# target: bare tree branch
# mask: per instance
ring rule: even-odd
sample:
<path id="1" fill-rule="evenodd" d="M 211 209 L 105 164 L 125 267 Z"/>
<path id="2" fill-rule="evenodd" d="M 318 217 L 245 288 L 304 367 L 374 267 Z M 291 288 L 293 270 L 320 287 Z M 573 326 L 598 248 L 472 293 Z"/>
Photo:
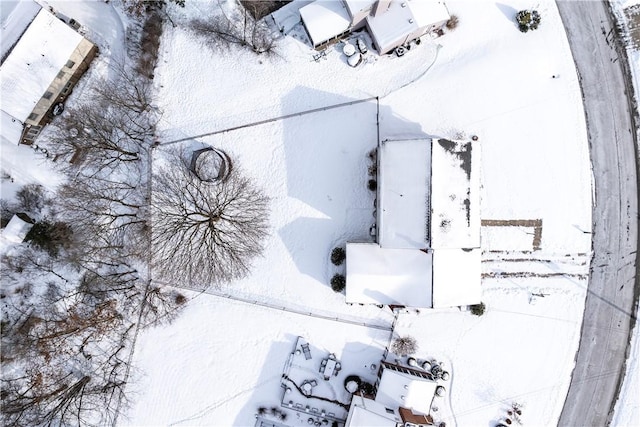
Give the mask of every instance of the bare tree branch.
<path id="1" fill-rule="evenodd" d="M 202 182 L 185 167 L 178 155 L 173 155 L 170 166 L 162 168 L 154 175 L 154 186 L 152 198 L 152 250 L 154 267 L 163 279 L 180 283 L 188 282 L 200 286 L 224 283 L 244 276 L 249 272 L 251 260 L 262 253 L 262 243 L 268 232 L 268 198 L 247 179 L 241 176 L 237 169 L 223 182 Z"/>

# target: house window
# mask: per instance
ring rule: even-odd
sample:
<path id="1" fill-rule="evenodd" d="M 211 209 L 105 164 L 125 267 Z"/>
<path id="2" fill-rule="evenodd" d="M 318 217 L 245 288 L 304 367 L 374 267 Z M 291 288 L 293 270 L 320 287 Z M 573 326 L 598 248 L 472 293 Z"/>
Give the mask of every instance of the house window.
<path id="1" fill-rule="evenodd" d="M 56 77 L 56 78 L 61 79 L 65 77 L 66 73 L 63 71 L 59 71 Z"/>
<path id="2" fill-rule="evenodd" d="M 48 91 L 46 91 L 43 96 L 43 98 L 47 99 L 51 99 L 51 98 L 53 94 L 52 92 Z"/>
<path id="3" fill-rule="evenodd" d="M 70 91 L 72 84 L 72 83 L 70 80 L 64 87 L 62 91 L 62 94 L 65 95 Z"/>
<path id="4" fill-rule="evenodd" d="M 70 60 L 69 59 L 65 65 L 66 68 L 73 68 L 73 67 L 75 64 L 75 62 Z"/>
<path id="5" fill-rule="evenodd" d="M 38 135 L 41 129 L 39 126 L 32 126 L 27 132 L 27 137 L 32 138 L 33 138 Z"/>
<path id="6" fill-rule="evenodd" d="M 385 408 L 387 413 L 392 414 L 394 414 L 394 410 L 389 408 Z"/>
<path id="7" fill-rule="evenodd" d="M 37 114 L 33 113 L 32 113 L 28 116 L 28 120 L 37 120 L 35 119 L 39 116 Z"/>

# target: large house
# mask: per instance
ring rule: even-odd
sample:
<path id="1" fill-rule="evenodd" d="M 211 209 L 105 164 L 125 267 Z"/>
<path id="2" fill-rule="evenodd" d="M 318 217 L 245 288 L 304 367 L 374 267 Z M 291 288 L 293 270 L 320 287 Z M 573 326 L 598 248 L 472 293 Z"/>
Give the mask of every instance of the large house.
<path id="1" fill-rule="evenodd" d="M 31 1 L 19 2 L 11 14 L 3 21 L 3 34 L 2 62 L 0 66 L 0 107 L 1 119 L 0 134 L 3 139 L 13 143 L 31 144 L 54 115 L 60 113 L 64 102 L 97 53 L 97 47 L 47 10 L 40 8 Z M 24 21 L 25 8 L 33 13 L 31 22 L 25 22 L 26 29 L 17 28 L 16 22 Z M 3 44 L 5 40 L 14 45 Z"/>
<path id="2" fill-rule="evenodd" d="M 379 54 L 384 54 L 425 34 L 436 31 L 444 26 L 450 17 L 447 9 L 442 1 L 432 0 L 317 0 L 299 9 L 302 22 L 313 45 L 316 49 L 320 49 L 354 31 L 365 27 L 371 36 L 374 45 Z"/>
<path id="3" fill-rule="evenodd" d="M 346 302 L 353 303 L 430 308 L 439 308 L 480 304 L 481 292 L 480 203 L 479 147 L 472 141 L 452 141 L 444 139 L 383 140 L 378 146 L 377 218 L 375 243 L 348 242 L 346 248 Z"/>

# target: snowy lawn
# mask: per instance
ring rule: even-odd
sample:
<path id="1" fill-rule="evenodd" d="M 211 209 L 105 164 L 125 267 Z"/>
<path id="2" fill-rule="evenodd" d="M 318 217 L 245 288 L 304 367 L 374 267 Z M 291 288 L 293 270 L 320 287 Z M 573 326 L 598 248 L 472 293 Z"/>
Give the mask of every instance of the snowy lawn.
<path id="1" fill-rule="evenodd" d="M 459 28 L 439 39 L 426 41 L 403 57 L 374 57 L 356 69 L 348 68 L 338 46 L 329 49 L 326 59 L 313 60 L 314 51 L 302 43 L 299 28 L 292 27 L 276 58 L 262 58 L 243 51 L 210 52 L 185 29 L 166 27 L 156 79 L 159 102 L 164 111 L 162 122 L 163 143 L 312 109 L 380 95 L 380 138 L 459 137 L 478 135 L 482 153 L 481 218 L 500 222 L 483 230 L 484 274 L 484 293 L 488 313 L 479 318 L 454 310 L 401 315 L 397 332 L 415 335 L 426 355 L 447 358 L 452 374 L 450 425 L 484 425 L 499 418 L 504 406 L 514 401 L 525 404 L 524 419 L 531 425 L 556 423 L 567 390 L 579 336 L 590 253 L 591 181 L 584 117 L 578 84 L 566 38 L 554 2 L 540 3 L 543 25 L 530 34 L 519 33 L 512 18 L 516 11 L 532 5 L 521 0 L 504 3 L 449 1 L 448 8 L 460 17 Z M 349 307 L 326 284 L 336 269 L 328 261 L 331 248 L 349 239 L 366 239 L 373 220 L 373 196 L 366 188 L 366 154 L 378 141 L 376 125 L 377 106 L 373 100 L 204 137 L 198 139 L 228 152 L 242 169 L 259 184 L 272 199 L 271 232 L 263 258 L 256 260 L 252 275 L 220 291 L 227 294 L 274 305 L 356 320 L 390 323 L 389 313 L 374 307 Z M 133 386 L 140 394 L 130 414 L 131 425 L 176 424 L 250 425 L 257 405 L 277 405 L 281 396 L 277 379 L 297 334 L 338 353 L 346 341 L 367 342 L 349 326 L 201 295 L 173 326 L 141 335 L 134 360 L 145 376 Z M 206 3 L 190 3 L 176 12 L 192 16 L 207 13 Z M 245 349 L 251 348 L 251 363 L 241 364 Z M 535 278 L 515 279 L 524 274 Z"/>
<path id="2" fill-rule="evenodd" d="M 203 294 L 192 300 L 182 316 L 169 326 L 153 328 L 140 336 L 133 363 L 136 368 L 131 388 L 136 404 L 128 415 L 128 420 L 121 419 L 121 423 L 134 426 L 147 425 L 201 425 L 250 426 L 255 422 L 254 415 L 260 406 L 278 406 L 283 392 L 280 382 L 287 358 L 293 352 L 298 336 L 302 336 L 311 344 L 313 355 L 321 363 L 316 349 L 335 353 L 345 374 L 367 372 L 369 363 L 378 363 L 390 336 L 388 331 L 345 324 L 336 324 L 315 318 L 273 310 Z M 287 421 L 299 425 L 299 418 L 292 412 Z M 337 387 L 342 387 L 342 379 L 333 379 L 332 383 Z M 335 333 L 338 325 L 341 333 Z"/>
<path id="3" fill-rule="evenodd" d="M 367 178 L 368 152 L 376 147 L 377 136 L 376 121 L 376 102 L 364 102 L 356 104 L 237 130 L 199 139 L 225 151 L 231 156 L 234 166 L 251 178 L 271 200 L 271 234 L 266 243 L 264 255 L 255 261 L 252 275 L 222 288 L 221 292 L 249 299 L 254 299 L 280 306 L 351 318 L 359 317 L 361 321 L 377 317 L 389 325 L 390 311 L 368 306 L 364 307 L 344 305 L 344 294 L 337 294 L 330 289 L 329 282 L 334 273 L 344 274 L 344 264 L 337 268 L 328 260 L 333 247 L 343 246 L 349 240 L 370 241 L 369 229 L 374 222 L 374 193 L 366 188 Z M 299 89 L 297 96 L 312 98 L 318 92 L 308 89 Z"/>
<path id="4" fill-rule="evenodd" d="M 399 335 L 410 335 L 416 338 L 419 347 L 416 357 L 426 359 L 434 358 L 444 362 L 451 375 L 448 393 L 454 419 L 443 419 L 447 424 L 460 426 L 493 425 L 502 420 L 511 404 L 515 402 L 523 405 L 523 424 L 535 426 L 554 425 L 559 417 L 570 381 L 570 375 L 579 339 L 585 280 L 559 279 L 534 280 L 530 279 L 496 280 L 484 280 L 484 300 L 487 307 L 484 315 L 476 316 L 456 310 L 430 311 L 401 314 L 395 331 Z M 531 296 L 532 292 L 546 295 L 542 297 Z"/>

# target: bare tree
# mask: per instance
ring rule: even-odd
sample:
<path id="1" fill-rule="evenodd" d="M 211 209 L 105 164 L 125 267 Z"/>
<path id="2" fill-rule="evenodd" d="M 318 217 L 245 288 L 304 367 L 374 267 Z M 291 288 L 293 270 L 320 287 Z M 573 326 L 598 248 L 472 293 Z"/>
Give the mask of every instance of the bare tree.
<path id="1" fill-rule="evenodd" d="M 227 179 L 221 182 L 203 182 L 189 171 L 178 154 L 171 157 L 171 164 L 155 172 L 152 199 L 152 239 L 153 267 L 161 278 L 182 284 L 186 282 L 200 287 L 227 282 L 244 276 L 249 272 L 251 260 L 262 252 L 262 242 L 268 231 L 268 198 L 246 178 L 242 177 L 236 167 Z"/>
<path id="2" fill-rule="evenodd" d="M 153 143 L 158 114 L 151 106 L 151 85 L 147 79 L 142 78 L 121 66 L 115 66 L 118 79 L 101 81 L 94 86 L 90 97 L 81 105 L 67 109 L 63 115 L 52 123 L 53 131 L 48 133 L 46 142 L 48 151 L 57 157 L 63 157 L 75 163 L 84 162 L 85 167 L 96 170 L 112 169 L 124 162 L 138 162 L 146 155 L 148 147 Z"/>
<path id="3" fill-rule="evenodd" d="M 391 348 L 392 352 L 398 355 L 404 356 L 413 354 L 417 352 L 418 346 L 415 338 L 411 336 L 404 336 L 396 338 L 392 343 Z"/>
<path id="4" fill-rule="evenodd" d="M 128 14 L 132 16 L 139 17 L 150 11 L 154 11 L 163 9 L 167 5 L 167 0 L 123 0 L 124 9 Z M 185 0 L 168 0 L 180 7 L 185 7 Z"/>
<path id="5" fill-rule="evenodd" d="M 235 45 L 248 48 L 258 54 L 274 53 L 277 45 L 277 34 L 271 30 L 264 20 L 256 20 L 245 7 L 235 3 L 233 9 L 227 10 L 220 4 L 219 13 L 212 17 L 202 19 L 197 17 L 190 22 L 190 27 L 195 34 L 203 39 L 206 45 L 214 49 L 225 48 Z"/>
<path id="6" fill-rule="evenodd" d="M 126 350 L 131 329 L 119 312 L 115 300 L 107 300 L 100 304 L 91 306 L 79 303 L 69 305 L 65 311 L 57 309 L 54 305 L 49 305 L 49 310 L 28 314 L 21 323 L 6 325 L 2 335 L 17 336 L 29 344 L 26 357 L 20 359 L 21 369 L 7 370 L 2 376 L 2 411 L 6 425 L 28 426 L 39 425 L 102 425 L 112 419 L 116 403 L 115 399 L 125 385 Z"/>
<path id="7" fill-rule="evenodd" d="M 21 189 L 16 192 L 17 208 L 22 212 L 24 212 L 34 216 L 38 215 L 42 210 L 47 202 L 46 192 L 43 186 L 35 183 L 34 183 L 24 185 Z"/>

